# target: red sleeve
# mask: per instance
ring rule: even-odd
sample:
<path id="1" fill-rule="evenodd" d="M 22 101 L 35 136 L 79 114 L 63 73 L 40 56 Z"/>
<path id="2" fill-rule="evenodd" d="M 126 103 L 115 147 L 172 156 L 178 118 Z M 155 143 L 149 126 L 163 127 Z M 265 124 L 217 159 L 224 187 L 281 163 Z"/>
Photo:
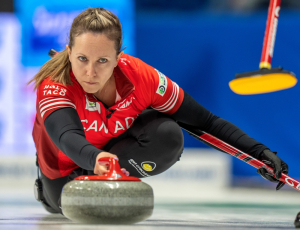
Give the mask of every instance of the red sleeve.
<path id="1" fill-rule="evenodd" d="M 75 100 L 70 86 L 65 86 L 59 83 L 55 83 L 48 79 L 47 77 L 38 88 L 37 93 L 37 109 L 41 116 L 44 122 L 46 118 L 46 117 L 54 111 L 65 107 L 71 107 L 75 109 L 76 109 Z"/>
<path id="2" fill-rule="evenodd" d="M 144 84 L 145 88 L 144 95 L 147 100 L 149 100 L 149 103 L 152 108 L 160 112 L 166 113 L 170 115 L 176 112 L 180 106 L 183 100 L 184 96 L 184 92 L 175 82 L 171 80 L 162 73 L 156 69 L 139 60 L 139 72 L 145 80 Z"/>

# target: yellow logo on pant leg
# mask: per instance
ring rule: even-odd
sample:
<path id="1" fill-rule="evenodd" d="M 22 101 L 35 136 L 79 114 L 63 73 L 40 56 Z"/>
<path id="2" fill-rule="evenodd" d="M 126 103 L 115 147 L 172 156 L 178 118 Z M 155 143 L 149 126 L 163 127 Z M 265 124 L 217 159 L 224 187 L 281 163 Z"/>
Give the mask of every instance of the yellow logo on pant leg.
<path id="1" fill-rule="evenodd" d="M 143 162 L 142 161 L 141 165 L 144 170 L 149 172 L 154 170 L 156 166 L 157 165 L 153 162 L 147 161 Z"/>
<path id="2" fill-rule="evenodd" d="M 152 166 L 148 164 L 143 164 L 143 169 L 147 171 L 152 171 Z"/>

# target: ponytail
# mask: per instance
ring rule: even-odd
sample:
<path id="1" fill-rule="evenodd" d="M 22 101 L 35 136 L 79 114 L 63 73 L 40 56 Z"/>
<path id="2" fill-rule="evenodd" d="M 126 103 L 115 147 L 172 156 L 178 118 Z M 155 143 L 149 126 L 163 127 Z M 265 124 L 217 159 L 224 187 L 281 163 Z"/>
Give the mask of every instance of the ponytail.
<path id="1" fill-rule="evenodd" d="M 72 83 L 70 76 L 71 63 L 70 63 L 68 54 L 67 49 L 65 49 L 57 54 L 43 65 L 40 70 L 28 83 L 34 82 L 34 89 L 37 89 L 38 87 L 44 79 L 50 76 L 52 81 L 60 83 L 66 86 L 67 85 L 71 85 Z"/>

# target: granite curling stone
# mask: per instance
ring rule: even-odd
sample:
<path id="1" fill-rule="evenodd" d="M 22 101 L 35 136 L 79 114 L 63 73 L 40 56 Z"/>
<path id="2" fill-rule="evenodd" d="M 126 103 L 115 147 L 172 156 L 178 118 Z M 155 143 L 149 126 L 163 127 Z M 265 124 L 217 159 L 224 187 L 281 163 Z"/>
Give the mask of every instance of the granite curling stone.
<path id="1" fill-rule="evenodd" d="M 103 176 L 80 176 L 71 181 L 64 186 L 61 197 L 61 205 L 64 216 L 73 221 L 86 224 L 131 224 L 142 221 L 148 218 L 152 215 L 154 203 L 153 190 L 149 185 L 141 181 L 139 178 L 127 176 L 123 174 L 117 160 L 106 157 L 99 160 L 109 166 L 109 172 Z"/>

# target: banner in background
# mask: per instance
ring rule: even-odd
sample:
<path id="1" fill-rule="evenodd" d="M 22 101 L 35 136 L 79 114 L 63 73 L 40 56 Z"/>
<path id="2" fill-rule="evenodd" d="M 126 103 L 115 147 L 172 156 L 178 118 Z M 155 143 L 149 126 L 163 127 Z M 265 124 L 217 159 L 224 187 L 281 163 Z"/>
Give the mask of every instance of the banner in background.
<path id="1" fill-rule="evenodd" d="M 156 176 L 143 178 L 143 181 L 150 185 L 154 191 L 156 201 L 161 201 L 163 202 L 172 199 L 177 202 L 192 201 L 203 201 L 208 202 L 214 199 L 221 194 L 231 185 L 231 157 L 228 155 L 212 149 L 201 149 L 185 148 L 178 162 L 177 162 L 170 168 L 164 172 Z"/>
<path id="2" fill-rule="evenodd" d="M 34 0 L 15 0 L 15 6 L 17 10 L 17 15 L 22 25 L 22 62 L 24 66 L 41 66 L 49 59 L 48 55 L 48 51 L 53 48 L 59 51 L 63 50 L 68 42 L 69 31 L 73 20 L 79 13 L 90 7 L 101 7 L 111 11 L 119 17 L 123 27 L 123 35 L 124 39 L 123 43 L 126 48 L 126 53 L 133 55 L 135 51 L 134 30 L 134 4 L 133 0 L 87 0 L 83 1 L 63 0 L 65 1 L 57 0 L 46 1 Z"/>
<path id="3" fill-rule="evenodd" d="M 0 13 L 0 24 L 1 22 L 0 31 L 0 154 L 6 154 L 8 155 L 16 151 L 16 146 L 19 144 L 23 145 L 24 138 L 17 139 L 17 135 L 21 134 L 22 130 L 19 125 L 18 119 L 23 112 L 22 102 L 24 102 L 22 97 L 19 78 L 21 54 L 20 43 L 21 36 L 20 31 L 20 25 L 17 19 L 13 14 L 7 13 Z"/>
<path id="4" fill-rule="evenodd" d="M 160 174 L 152 177 L 142 178 L 142 181 L 150 185 L 153 189 L 156 202 L 171 200 L 176 200 L 176 202 L 192 201 L 202 201 L 209 202 L 214 200 L 223 195 L 224 191 L 230 187 L 231 179 L 231 160 L 230 156 L 213 150 L 193 149 L 185 149 L 182 154 L 180 161 L 176 162 L 171 168 Z M 31 190 L 34 182 L 37 176 L 37 170 L 34 162 L 36 157 L 32 156 L 20 156 L 18 161 L 16 162 L 15 157 L 2 157 L 0 163 L 0 182 L 1 186 L 0 190 L 13 189 L 18 190 L 23 189 Z M 142 164 L 138 167 L 143 168 Z M 146 173 L 147 173 L 147 170 L 142 170 Z"/>

